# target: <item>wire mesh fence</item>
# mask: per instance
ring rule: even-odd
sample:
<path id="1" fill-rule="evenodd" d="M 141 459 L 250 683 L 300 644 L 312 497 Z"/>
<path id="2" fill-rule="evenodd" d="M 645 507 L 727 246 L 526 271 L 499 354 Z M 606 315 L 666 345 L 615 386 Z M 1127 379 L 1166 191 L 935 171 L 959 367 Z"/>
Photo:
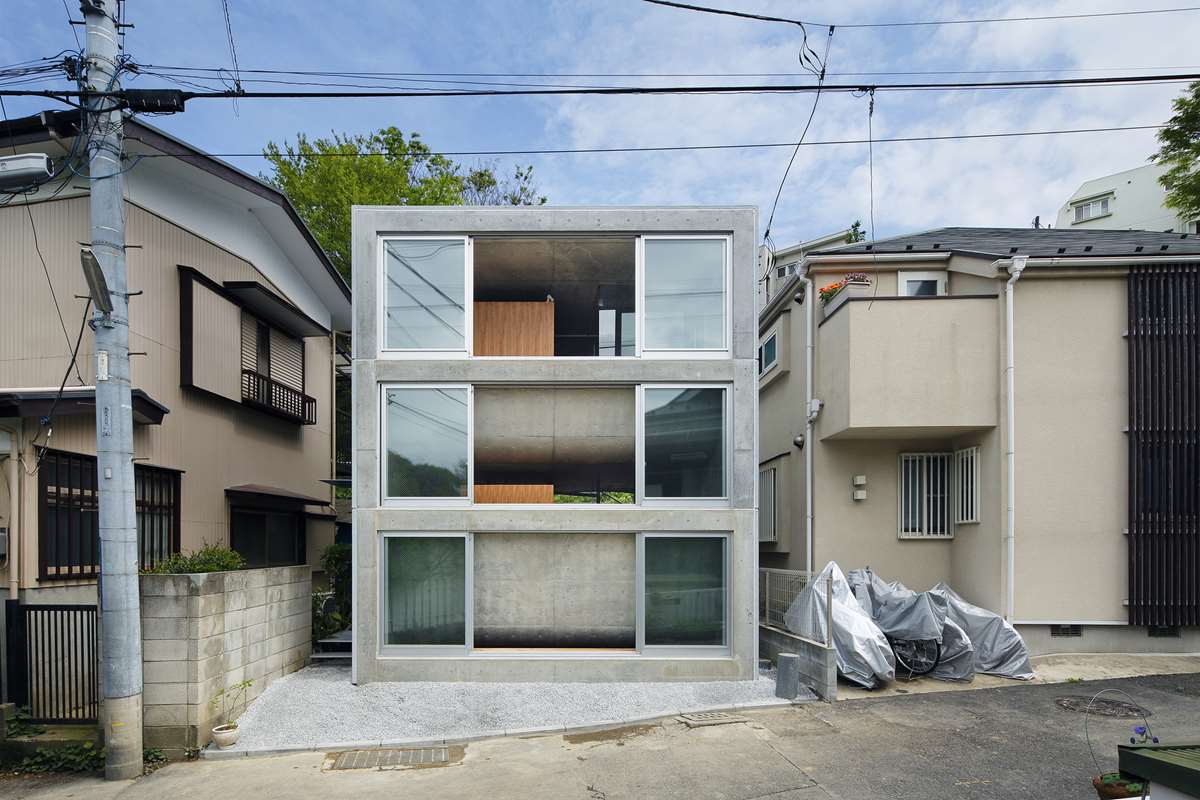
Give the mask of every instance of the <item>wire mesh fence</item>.
<path id="1" fill-rule="evenodd" d="M 761 623 L 780 628 L 785 628 L 784 615 L 790 607 L 798 594 L 808 585 L 809 575 L 805 571 L 768 568 L 759 568 L 759 617 Z"/>

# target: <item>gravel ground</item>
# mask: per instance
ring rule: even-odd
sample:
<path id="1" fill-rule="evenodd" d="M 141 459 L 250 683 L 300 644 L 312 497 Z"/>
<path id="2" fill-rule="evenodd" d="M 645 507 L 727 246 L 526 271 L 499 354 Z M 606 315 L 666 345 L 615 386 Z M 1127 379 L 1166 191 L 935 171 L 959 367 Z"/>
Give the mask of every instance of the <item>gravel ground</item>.
<path id="1" fill-rule="evenodd" d="M 352 686 L 348 667 L 321 666 L 304 669 L 274 682 L 239 718 L 241 737 L 232 751 L 308 747 L 317 748 L 414 738 L 455 738 L 535 728 L 575 727 L 690 710 L 774 701 L 774 676 L 764 672 L 757 680 L 685 683 L 494 683 L 394 682 Z"/>

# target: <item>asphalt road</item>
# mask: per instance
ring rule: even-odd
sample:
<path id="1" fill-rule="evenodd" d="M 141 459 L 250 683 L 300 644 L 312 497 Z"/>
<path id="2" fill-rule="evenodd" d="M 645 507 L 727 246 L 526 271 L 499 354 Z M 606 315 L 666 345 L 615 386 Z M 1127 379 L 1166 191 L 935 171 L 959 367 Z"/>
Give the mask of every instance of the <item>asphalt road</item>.
<path id="1" fill-rule="evenodd" d="M 1084 715 L 1059 708 L 1054 700 L 1067 696 L 1090 697 L 1103 688 L 1121 688 L 1152 713 L 1150 724 L 1162 741 L 1200 741 L 1200 674 L 1185 674 L 1096 681 L 887 696 L 746 713 L 748 722 L 692 729 L 671 718 L 658 724 L 593 734 L 492 740 L 470 743 L 445 766 L 393 770 L 331 770 L 323 753 L 173 764 L 132 783 L 108 784 L 94 778 L 48 781 L 0 779 L 0 795 L 40 800 L 74 798 L 256 798 L 442 798 L 618 800 L 622 798 L 720 798 L 729 800 L 896 799 L 1034 797 L 1095 798 L 1089 779 L 1096 773 L 1083 732 Z M 1140 720 L 1092 717 L 1088 727 L 1102 769 L 1115 767 L 1116 747 Z"/>

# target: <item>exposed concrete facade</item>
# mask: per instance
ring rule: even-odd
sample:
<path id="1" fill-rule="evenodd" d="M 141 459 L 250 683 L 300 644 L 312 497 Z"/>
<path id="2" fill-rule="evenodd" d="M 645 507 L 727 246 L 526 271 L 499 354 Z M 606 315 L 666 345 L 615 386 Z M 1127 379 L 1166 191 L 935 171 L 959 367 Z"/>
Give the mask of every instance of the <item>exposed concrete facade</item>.
<path id="1" fill-rule="evenodd" d="M 805 448 L 812 447 L 814 488 L 812 561 L 815 570 L 834 559 L 846 570 L 869 565 L 882 577 L 922 591 L 943 580 L 972 602 L 1003 614 L 1008 610 L 1006 535 L 1006 330 L 1004 288 L 1009 276 L 1004 254 L 925 252 L 900 246 L 901 253 L 816 254 L 805 264 L 817 288 L 855 272 L 868 272 L 876 286 L 863 298 L 852 298 L 827 316 L 818 297 L 794 298 L 803 285 L 798 277 L 765 309 L 760 319 L 760 341 L 776 335 L 778 363 L 759 377 L 761 412 L 760 468 L 776 468 L 776 541 L 760 543 L 762 566 L 803 570 L 806 562 Z M 1200 630 L 1184 627 L 1177 636 L 1149 638 L 1147 628 L 1127 625 L 1129 424 L 1127 275 L 1132 264 L 1194 262 L 1194 254 L 1138 257 L 1130 243 L 1130 258 L 1070 256 L 1032 257 L 1015 288 L 1015 519 L 1012 620 L 1028 638 L 1032 652 L 1190 652 L 1200 646 Z M 978 520 L 953 524 L 953 536 L 900 536 L 900 454 L 947 453 L 978 447 Z M 823 402 L 810 442 L 795 442 L 805 432 L 805 303 L 815 302 L 814 396 Z M 908 271 L 943 275 L 944 296 L 899 298 L 897 275 Z M 1050 636 L 1051 625 L 1082 625 L 1082 636 Z"/>
<path id="2" fill-rule="evenodd" d="M 354 670 L 356 683 L 389 680 L 701 680 L 750 678 L 755 674 L 757 641 L 755 614 L 757 417 L 755 300 L 756 212 L 749 208 L 355 208 L 353 214 L 354 310 Z M 661 235 L 728 237 L 727 346 L 722 352 L 668 357 L 486 357 L 381 354 L 379 344 L 381 236 L 434 236 L 587 237 Z M 597 420 L 585 420 L 583 426 L 542 418 L 535 409 L 509 423 L 508 437 L 481 428 L 503 418 L 496 405 L 514 400 L 486 388 L 498 384 L 529 389 L 566 386 L 626 387 L 638 392 L 643 384 L 710 385 L 725 388 L 725 499 L 700 503 L 662 499 L 606 505 L 531 505 L 471 504 L 465 497 L 418 504 L 384 500 L 380 490 L 381 386 L 389 384 L 457 384 L 476 388 L 475 445 L 504 449 L 512 440 L 556 437 L 569 451 L 588 450 L 568 434 L 591 435 Z M 451 654 L 394 653 L 383 643 L 384 534 L 422 533 L 464 534 L 475 557 L 475 583 L 488 563 L 513 558 L 513 551 L 498 552 L 504 538 L 517 543 L 532 580 L 519 588 L 530 593 L 528 625 L 553 628 L 565 618 L 552 619 L 556 605 L 573 597 L 560 582 L 574 567 L 581 596 L 592 599 L 570 612 L 582 618 L 616 620 L 615 628 L 640 624 L 636 564 L 637 538 L 646 533 L 719 534 L 726 536 L 725 646 L 706 652 L 629 648 L 549 650 L 468 648 Z M 490 619 L 513 619 L 520 600 L 479 582 L 467 599 L 477 625 Z M 607 429 L 597 443 L 618 453 L 641 423 L 622 391 L 600 413 L 634 415 Z M 540 550 L 530 542 L 560 534 L 565 541 Z"/>

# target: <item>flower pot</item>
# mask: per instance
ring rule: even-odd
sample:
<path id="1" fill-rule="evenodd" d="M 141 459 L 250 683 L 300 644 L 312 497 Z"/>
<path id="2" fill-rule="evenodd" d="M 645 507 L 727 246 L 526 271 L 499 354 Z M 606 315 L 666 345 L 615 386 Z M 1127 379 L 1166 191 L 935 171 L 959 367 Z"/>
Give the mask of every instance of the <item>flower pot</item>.
<path id="1" fill-rule="evenodd" d="M 1103 778 L 1117 773 L 1106 773 L 1107 774 L 1092 779 L 1092 784 L 1101 800 L 1110 800 L 1122 798 L 1142 798 L 1145 792 L 1144 784 L 1137 782 L 1132 783 L 1139 788 L 1135 790 L 1129 789 L 1130 783 L 1122 779 L 1118 779 L 1113 782 L 1105 783 Z"/>
<path id="2" fill-rule="evenodd" d="M 863 297 L 871 294 L 871 283 L 867 281 L 849 281 L 843 285 L 839 291 L 822 304 L 823 317 L 828 317 L 851 297 Z"/>
<path id="3" fill-rule="evenodd" d="M 216 726 L 212 730 L 212 739 L 220 749 L 226 749 L 235 745 L 239 738 L 240 732 L 236 723 L 228 723 Z"/>

